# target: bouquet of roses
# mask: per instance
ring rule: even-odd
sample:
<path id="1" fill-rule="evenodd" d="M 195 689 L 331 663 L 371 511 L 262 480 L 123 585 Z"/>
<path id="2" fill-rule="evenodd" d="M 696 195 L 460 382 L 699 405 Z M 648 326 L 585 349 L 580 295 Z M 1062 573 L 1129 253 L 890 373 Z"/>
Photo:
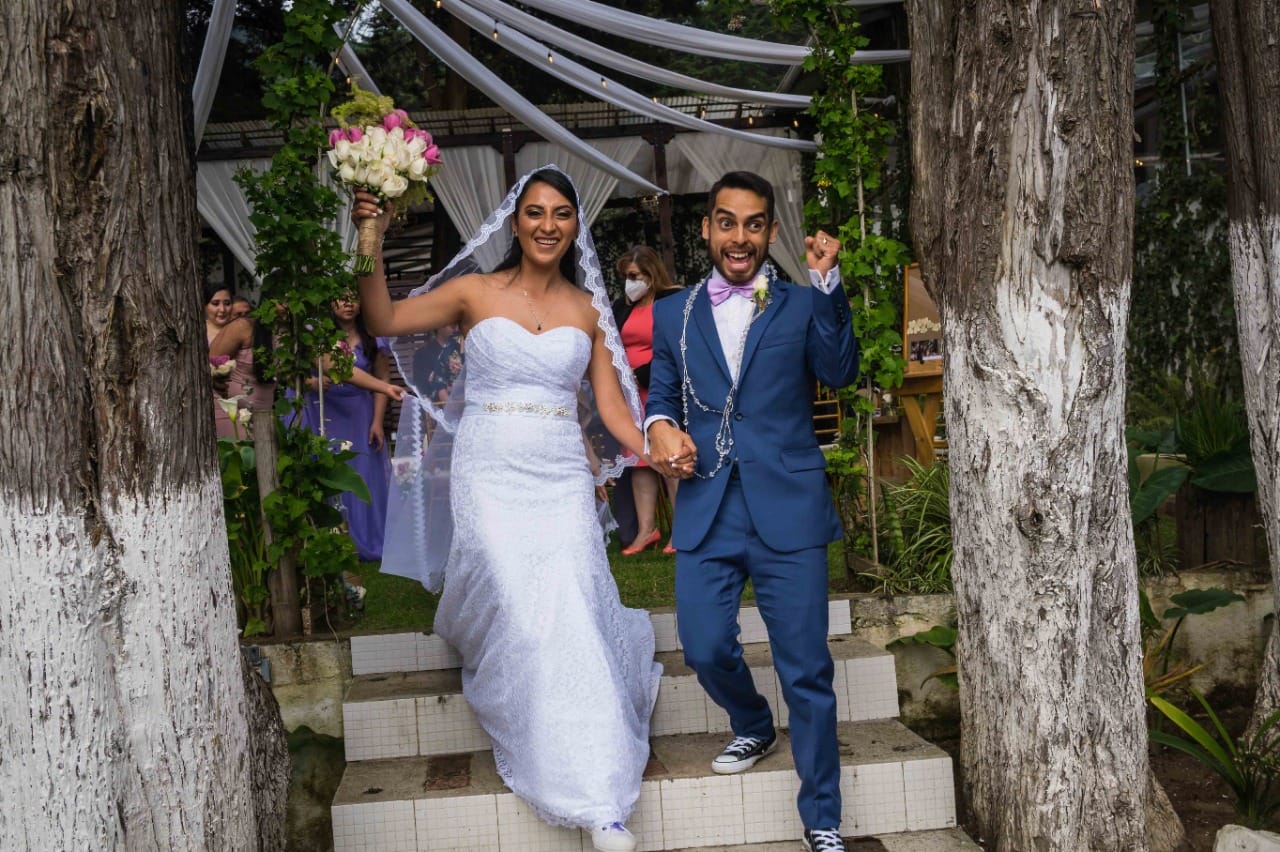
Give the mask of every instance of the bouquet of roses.
<path id="1" fill-rule="evenodd" d="M 228 378 L 234 370 L 235 363 L 229 356 L 223 355 L 209 356 L 210 373 L 215 380 Z"/>
<path id="2" fill-rule="evenodd" d="M 393 99 L 361 90 L 353 85 L 351 100 L 335 108 L 332 113 L 342 126 L 330 132 L 328 157 L 338 179 L 353 190 L 362 189 L 384 200 L 401 199 L 402 210 L 428 199 L 427 181 L 437 172 L 442 160 L 429 132 L 417 128 L 404 110 L 394 108 Z M 372 271 L 380 237 L 375 220 L 365 219 L 360 221 L 358 247 L 353 269 L 358 275 Z"/>

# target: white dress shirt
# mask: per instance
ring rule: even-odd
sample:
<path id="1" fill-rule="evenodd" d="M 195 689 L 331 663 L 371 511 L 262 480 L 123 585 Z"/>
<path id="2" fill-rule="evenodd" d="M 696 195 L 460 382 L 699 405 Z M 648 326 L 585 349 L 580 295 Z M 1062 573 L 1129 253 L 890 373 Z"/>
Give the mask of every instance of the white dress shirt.
<path id="1" fill-rule="evenodd" d="M 720 344 L 732 376 L 737 377 L 741 367 L 741 345 L 755 309 L 755 301 L 751 298 L 746 298 L 732 294 L 719 305 L 712 305 L 712 312 Z M 825 294 L 831 293 L 841 282 L 839 267 L 834 267 L 824 277 L 815 269 L 808 270 L 811 285 Z M 645 435 L 645 452 L 649 451 L 647 434 L 649 426 L 658 420 L 672 420 L 664 415 L 652 415 L 644 421 L 643 428 Z M 719 276 L 719 271 L 713 271 L 712 276 Z"/>

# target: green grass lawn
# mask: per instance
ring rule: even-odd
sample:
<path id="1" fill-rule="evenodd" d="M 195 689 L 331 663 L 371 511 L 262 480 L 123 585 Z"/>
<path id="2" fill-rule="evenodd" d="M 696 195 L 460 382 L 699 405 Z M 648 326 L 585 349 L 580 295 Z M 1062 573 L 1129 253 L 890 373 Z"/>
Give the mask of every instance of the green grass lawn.
<path id="1" fill-rule="evenodd" d="M 366 591 L 363 616 L 349 627 L 355 632 L 371 632 L 392 630 L 413 631 L 431 631 L 439 597 L 428 592 L 416 581 L 380 573 L 376 563 L 363 563 L 359 572 Z M 675 557 L 656 551 L 648 551 L 629 557 L 621 556 L 617 542 L 612 542 L 607 552 L 623 604 L 631 607 L 648 609 L 674 606 Z M 833 589 L 844 589 L 846 585 L 842 542 L 834 542 L 828 550 L 829 576 Z M 753 599 L 753 593 L 749 583 L 744 598 Z"/>

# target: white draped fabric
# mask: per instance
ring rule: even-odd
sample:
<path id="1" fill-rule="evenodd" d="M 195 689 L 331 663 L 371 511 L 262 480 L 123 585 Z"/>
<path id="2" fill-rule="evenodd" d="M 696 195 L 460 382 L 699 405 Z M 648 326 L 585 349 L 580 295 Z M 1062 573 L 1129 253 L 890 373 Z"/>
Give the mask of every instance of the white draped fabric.
<path id="1" fill-rule="evenodd" d="M 556 143 L 617 177 L 640 184 L 650 192 L 661 193 L 661 189 L 606 157 L 566 130 L 518 93 L 462 48 L 409 3 L 404 0 L 382 0 L 382 6 L 443 62 L 540 136 Z"/>
<path id="2" fill-rule="evenodd" d="M 767 148 L 735 140 L 726 140 L 699 134 L 677 134 L 671 146 L 691 164 L 708 188 L 727 171 L 743 170 L 756 172 L 771 182 L 775 189 L 775 208 L 779 226 L 778 237 L 770 255 L 792 281 L 804 284 L 809 281 L 804 260 L 803 236 L 803 201 L 799 187 L 799 157 L 796 153 Z"/>
<path id="3" fill-rule="evenodd" d="M 218 84 L 233 23 L 236 5 L 235 0 L 215 0 L 193 88 L 194 138 L 196 146 L 200 143 L 212 106 Z"/>
<path id="4" fill-rule="evenodd" d="M 201 217 L 218 235 L 242 267 L 252 272 L 255 268 L 255 230 L 249 220 L 250 209 L 239 186 L 234 181 L 234 175 L 241 169 L 247 167 L 259 172 L 264 171 L 270 164 L 270 160 L 220 160 L 216 161 L 202 161 L 197 164 L 197 208 Z"/>
<path id="5" fill-rule="evenodd" d="M 467 0 L 468 4 L 483 12 L 493 20 L 517 29 L 530 36 L 608 68 L 613 72 L 656 83 L 737 101 L 788 108 L 806 109 L 812 100 L 806 95 L 739 89 L 702 80 L 647 63 L 604 47 L 586 38 L 567 32 L 552 24 L 498 0 Z"/>
<path id="6" fill-rule="evenodd" d="M 523 174 L 548 163 L 553 163 L 570 175 L 580 194 L 580 205 L 584 212 L 586 226 L 591 225 L 618 185 L 618 178 L 595 168 L 589 163 L 546 142 L 536 142 L 524 145 L 516 154 L 516 171 Z M 595 140 L 590 143 L 605 155 L 618 162 L 629 166 L 645 143 L 637 136 Z"/>
<path id="7" fill-rule="evenodd" d="M 382 94 L 375 82 L 363 65 L 348 41 L 344 40 L 338 54 L 338 63 L 345 75 L 358 85 L 361 89 L 371 92 L 376 95 Z M 344 29 L 343 25 L 334 25 L 339 35 L 343 35 Z"/>
<path id="8" fill-rule="evenodd" d="M 609 7 L 591 0 L 522 0 L 524 5 L 591 28 L 647 44 L 695 54 L 770 64 L 800 65 L 811 50 L 808 45 L 793 45 L 762 41 L 708 31 Z M 910 50 L 858 51 L 849 59 L 853 64 L 877 64 L 909 60 Z M 874 5 L 882 5 L 881 0 L 875 0 Z M 856 5 L 872 5 L 864 2 Z"/>
<path id="9" fill-rule="evenodd" d="M 496 43 L 508 51 L 594 98 L 616 105 L 633 113 L 685 129 L 716 134 L 760 144 L 815 152 L 816 146 L 812 141 L 782 137 L 767 137 L 709 122 L 659 103 L 626 86 L 603 77 L 598 72 L 563 55 L 555 56 L 545 45 L 504 24 L 496 22 L 463 0 L 452 0 L 446 7 L 453 15 L 480 34 L 497 33 Z"/>
<path id="10" fill-rule="evenodd" d="M 497 207 L 507 192 L 502 155 L 491 146 L 453 147 L 444 152 L 445 164 L 429 184 L 460 234 L 476 233 L 489 214 Z M 495 243 L 486 242 L 478 247 L 475 254 L 481 268 L 490 270 L 502 257 L 503 248 Z"/>

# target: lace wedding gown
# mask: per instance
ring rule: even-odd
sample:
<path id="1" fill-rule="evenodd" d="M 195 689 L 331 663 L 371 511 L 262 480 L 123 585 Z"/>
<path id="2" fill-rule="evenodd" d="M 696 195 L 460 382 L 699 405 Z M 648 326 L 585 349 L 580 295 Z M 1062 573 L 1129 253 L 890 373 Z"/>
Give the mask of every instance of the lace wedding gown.
<path id="1" fill-rule="evenodd" d="M 583 331 L 566 325 L 535 335 L 508 318 L 492 317 L 475 324 L 466 339 L 466 405 L 454 439 L 451 500 L 455 529 L 434 629 L 463 655 L 463 692 L 492 740 L 497 766 L 505 782 L 545 820 L 558 825 L 592 828 L 628 818 L 635 805 L 649 754 L 648 729 L 662 667 L 654 662 L 654 638 L 647 612 L 623 608 L 606 557 L 577 411 L 577 392 L 591 354 L 591 341 Z"/>

